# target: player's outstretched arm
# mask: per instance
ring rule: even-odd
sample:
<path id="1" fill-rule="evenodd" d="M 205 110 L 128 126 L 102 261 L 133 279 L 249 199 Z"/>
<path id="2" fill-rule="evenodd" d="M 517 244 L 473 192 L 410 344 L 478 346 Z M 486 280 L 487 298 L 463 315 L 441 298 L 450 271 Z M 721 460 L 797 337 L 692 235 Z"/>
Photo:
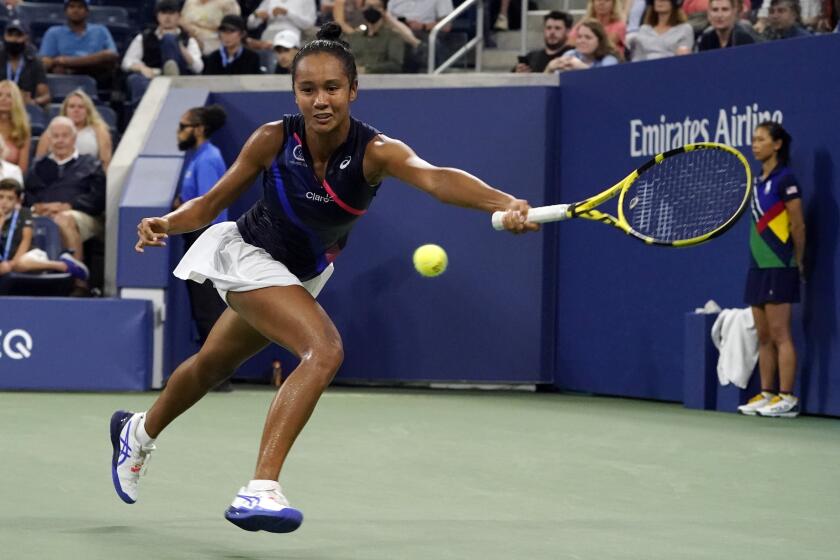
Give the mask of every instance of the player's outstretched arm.
<path id="1" fill-rule="evenodd" d="M 283 130 L 282 121 L 264 124 L 253 133 L 244 146 L 235 162 L 207 194 L 190 200 L 181 205 L 177 209 L 162 217 L 144 218 L 138 226 L 138 241 L 134 249 L 141 253 L 146 246 L 164 246 L 166 237 L 171 234 L 178 234 L 197 230 L 208 225 L 218 216 L 220 212 L 231 205 L 249 187 L 262 169 L 269 166 L 283 142 Z"/>
<path id="2" fill-rule="evenodd" d="M 365 162 L 365 175 L 373 185 L 385 177 L 391 176 L 416 187 L 428 193 L 444 203 L 491 212 L 507 211 L 503 223 L 506 229 L 515 233 L 538 230 L 540 225 L 525 221 L 530 207 L 526 201 L 514 197 L 490 186 L 476 177 L 460 169 L 435 167 L 416 155 L 412 149 L 402 142 L 380 134 L 367 147 Z"/>

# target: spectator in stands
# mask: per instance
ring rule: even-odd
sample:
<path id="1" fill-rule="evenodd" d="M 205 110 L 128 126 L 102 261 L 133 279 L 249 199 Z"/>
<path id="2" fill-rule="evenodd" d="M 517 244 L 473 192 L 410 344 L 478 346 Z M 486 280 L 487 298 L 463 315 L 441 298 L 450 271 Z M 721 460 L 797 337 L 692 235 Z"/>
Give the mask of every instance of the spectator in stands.
<path id="1" fill-rule="evenodd" d="M 68 117 L 73 123 L 76 131 L 75 147 L 80 155 L 88 155 L 98 160 L 106 171 L 112 157 L 113 150 L 110 130 L 89 96 L 83 90 L 76 90 L 67 96 L 61 106 L 60 115 Z M 51 151 L 51 135 L 45 133 L 39 140 L 36 150 L 36 158 L 42 157 Z"/>
<path id="2" fill-rule="evenodd" d="M 68 272 L 75 278 L 85 282 L 88 278 L 88 270 L 86 266 L 66 252 L 62 253 L 56 261 L 49 260 L 47 254 L 42 250 L 32 247 L 33 232 L 31 210 L 21 207 L 23 190 L 20 182 L 12 178 L 5 178 L 0 181 L 0 276 L 13 272 L 22 273 L 31 273 L 47 271 L 56 272 Z"/>
<path id="3" fill-rule="evenodd" d="M 235 0 L 186 0 L 181 11 L 181 24 L 191 35 L 197 39 L 205 56 L 209 55 L 218 49 L 220 45 L 218 31 L 223 18 L 228 15 L 241 15 L 241 9 Z"/>
<path id="4" fill-rule="evenodd" d="M 572 50 L 572 46 L 567 45 L 567 35 L 572 26 L 573 20 L 572 16 L 565 12 L 559 11 L 552 11 L 544 16 L 543 34 L 544 44 L 543 48 L 531 51 L 520 59 L 519 63 L 515 66 L 514 71 L 518 73 L 543 72 L 550 61 L 561 56 L 566 52 Z"/>
<path id="5" fill-rule="evenodd" d="M 627 0 L 625 7 L 627 12 L 626 21 L 626 32 L 628 36 L 637 32 L 642 25 L 647 5 L 647 0 Z M 626 43 L 627 38 L 626 36 L 625 41 Z"/>
<path id="6" fill-rule="evenodd" d="M 621 4 L 621 0 L 588 0 L 587 5 L 585 19 L 596 19 L 602 24 L 610 40 L 618 52 L 623 56 L 625 48 L 626 24 L 622 13 Z M 569 34 L 569 45 L 575 45 L 576 41 L 577 33 L 581 23 L 578 23 Z"/>
<path id="7" fill-rule="evenodd" d="M 100 87 L 106 88 L 111 85 L 114 71 L 119 61 L 116 45 L 107 27 L 99 24 L 88 24 L 89 8 L 87 0 L 65 0 L 64 5 L 68 24 L 52 26 L 48 29 L 41 42 L 40 54 L 45 68 L 49 73 L 66 74 L 85 74 L 95 77 Z"/>
<path id="8" fill-rule="evenodd" d="M 685 0 L 681 6 L 688 19 L 688 23 L 691 25 L 695 32 L 695 36 L 699 36 L 708 26 L 708 16 L 710 0 Z M 742 17 L 747 19 L 750 14 L 751 4 L 750 0 L 743 0 L 740 5 L 736 14 L 736 20 Z"/>
<path id="9" fill-rule="evenodd" d="M 805 279 L 806 228 L 803 214 L 801 185 L 789 168 L 791 136 L 780 124 L 767 120 L 757 126 L 752 137 L 752 153 L 761 166 L 756 175 L 755 188 L 752 199 L 752 226 L 750 236 L 751 265 L 748 271 L 745 292 L 745 303 L 751 306 L 759 344 L 759 368 L 762 392 L 737 409 L 743 414 L 780 417 L 793 417 L 799 414 L 799 400 L 794 396 L 796 369 L 796 355 L 791 332 L 791 318 L 792 304 L 800 302 L 800 282 Z"/>
<path id="10" fill-rule="evenodd" d="M 300 34 L 292 30 L 284 30 L 276 34 L 273 41 L 273 49 L 275 54 L 276 60 L 275 74 L 290 74 L 293 61 L 300 48 Z"/>
<path id="11" fill-rule="evenodd" d="M 344 34 L 349 35 L 355 32 L 365 21 L 362 13 L 364 9 L 364 0 L 334 0 L 332 12 L 334 21 L 340 25 Z"/>
<path id="12" fill-rule="evenodd" d="M 382 0 L 365 0 L 363 13 L 366 23 L 365 29 L 361 32 L 352 34 L 347 37 L 348 42 L 355 57 L 357 69 L 359 74 L 394 73 L 402 72 L 405 50 L 404 41 L 386 25 L 384 15 L 385 9 Z"/>
<path id="13" fill-rule="evenodd" d="M 196 107 L 189 110 L 181 116 L 177 133 L 178 148 L 186 153 L 187 164 L 183 176 L 179 194 L 176 198 L 173 206 L 177 208 L 184 203 L 207 194 L 226 171 L 226 165 L 218 148 L 212 144 L 209 138 L 226 123 L 226 114 L 223 108 L 217 104 L 205 107 Z M 216 291 L 211 282 L 207 280 L 202 284 L 195 282 L 186 282 L 191 304 L 193 318 L 196 324 L 201 344 L 203 345 L 216 321 L 227 307 Z M 183 235 L 185 251 L 189 249 L 206 229 L 206 227 Z M 227 220 L 227 210 L 223 210 L 213 223 L 219 223 Z"/>
<path id="14" fill-rule="evenodd" d="M 836 1 L 833 3 L 827 0 L 799 0 L 799 13 L 798 22 L 801 26 L 819 31 L 829 31 L 831 28 L 829 17 L 836 6 Z M 765 0 L 760 6 L 756 14 L 756 18 L 755 29 L 762 34 L 767 28 L 770 20 L 769 16 L 771 4 L 770 0 Z"/>
<path id="15" fill-rule="evenodd" d="M 806 37 L 811 35 L 801 24 L 801 8 L 798 0 L 770 0 L 768 15 L 767 26 L 762 33 L 763 37 L 768 40 L 775 40 L 802 37 Z"/>
<path id="16" fill-rule="evenodd" d="M 50 135 L 50 154 L 37 160 L 28 175 L 25 202 L 37 215 L 50 217 L 59 227 L 64 247 L 79 261 L 83 261 L 83 243 L 89 239 L 102 236 L 104 228 L 104 214 L 106 197 L 105 176 L 101 163 L 91 155 L 80 155 L 76 147 L 76 128 L 70 117 L 58 116 L 51 121 L 45 134 Z M 83 282 L 77 282 L 78 292 L 83 292 L 87 285 Z"/>
<path id="17" fill-rule="evenodd" d="M 697 44 L 697 51 L 703 51 L 755 43 L 755 40 L 751 33 L 739 24 L 740 0 L 710 0 L 707 14 L 710 26 L 699 38 Z"/>
<path id="18" fill-rule="evenodd" d="M 678 55 L 683 55 L 691 52 L 694 42 L 694 33 L 692 27 L 688 24 L 686 16 L 680 7 L 681 0 L 648 0 L 648 7 L 645 13 L 644 23 L 636 34 L 629 38 L 627 45 L 631 53 L 632 61 L 650 60 Z"/>
<path id="19" fill-rule="evenodd" d="M 387 10 L 398 19 L 404 22 L 416 35 L 421 36 L 431 31 L 437 23 L 453 11 L 452 0 L 390 0 Z M 451 26 L 446 26 L 441 31 L 450 32 Z"/>
<path id="20" fill-rule="evenodd" d="M 132 103 L 137 105 L 145 92 L 151 79 L 158 75 L 201 74 L 204 67 L 201 51 L 196 39 L 190 36 L 180 24 L 179 0 L 158 0 L 155 6 L 156 27 L 148 29 L 134 37 L 127 50 L 122 62 L 122 69 L 129 74 L 127 78 Z"/>
<path id="21" fill-rule="evenodd" d="M 22 0 L 3 0 L 0 6 L 0 19 L 10 21 L 17 19 L 22 21 L 25 26 L 29 24 L 28 18 L 25 12 L 22 8 Z"/>
<path id="22" fill-rule="evenodd" d="M 0 137 L 0 179 L 7 179 L 7 178 L 16 180 L 20 185 L 24 185 L 23 172 L 19 166 L 6 160 L 5 158 L 6 152 L 6 142 Z"/>
<path id="23" fill-rule="evenodd" d="M 294 30 L 302 32 L 314 26 L 316 19 L 316 9 L 315 0 L 263 0 L 256 10 L 248 18 L 247 23 L 248 29 L 257 29 L 265 25 L 261 40 L 271 43 L 277 32 L 284 30 Z"/>
<path id="24" fill-rule="evenodd" d="M 31 142 L 31 131 L 29 119 L 20 90 L 14 82 L 9 80 L 2 80 L 0 84 L 0 136 L 5 142 L 6 146 L 4 160 L 17 165 L 23 170 L 27 170 L 29 166 Z"/>
<path id="25" fill-rule="evenodd" d="M 8 21 L 3 36 L 3 48 L 0 52 L 0 68 L 6 68 L 5 79 L 13 81 L 18 85 L 26 103 L 44 106 L 48 105 L 51 99 L 50 92 L 47 84 L 46 73 L 34 47 L 28 43 L 29 29 L 26 23 L 19 19 Z"/>
<path id="26" fill-rule="evenodd" d="M 619 54 L 609 38 L 603 26 L 597 19 L 584 19 L 579 27 L 576 47 L 561 56 L 550 61 L 545 69 L 546 73 L 593 68 L 615 65 L 619 63 Z"/>
<path id="27" fill-rule="evenodd" d="M 222 75 L 261 74 L 262 70 L 259 55 L 244 45 L 246 34 L 246 22 L 238 15 L 228 15 L 223 18 L 218 31 L 221 44 L 220 48 L 212 53 L 205 59 L 204 75 Z"/>

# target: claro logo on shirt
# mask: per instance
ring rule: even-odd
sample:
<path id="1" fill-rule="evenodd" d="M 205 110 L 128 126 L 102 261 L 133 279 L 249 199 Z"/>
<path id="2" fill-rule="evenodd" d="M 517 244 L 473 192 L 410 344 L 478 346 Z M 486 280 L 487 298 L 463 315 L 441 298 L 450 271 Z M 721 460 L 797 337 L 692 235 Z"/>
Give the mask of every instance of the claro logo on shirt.
<path id="1" fill-rule="evenodd" d="M 2 340 L 2 353 L 0 353 L 0 358 L 6 357 L 15 360 L 22 360 L 31 357 L 33 346 L 33 340 L 31 336 L 27 331 L 20 329 L 14 329 L 4 334 L 0 329 L 0 340 Z"/>

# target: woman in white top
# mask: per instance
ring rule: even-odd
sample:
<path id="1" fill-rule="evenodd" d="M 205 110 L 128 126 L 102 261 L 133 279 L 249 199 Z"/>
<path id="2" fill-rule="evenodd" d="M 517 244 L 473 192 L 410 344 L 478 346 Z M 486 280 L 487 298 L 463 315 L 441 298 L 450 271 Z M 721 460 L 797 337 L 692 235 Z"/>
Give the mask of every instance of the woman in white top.
<path id="1" fill-rule="evenodd" d="M 262 35 L 262 41 L 273 41 L 277 32 L 289 29 L 301 32 L 314 26 L 316 18 L 316 9 L 315 0 L 263 0 L 254 12 L 248 18 L 247 23 L 248 29 L 256 29 L 266 22 L 266 27 Z"/>
<path id="2" fill-rule="evenodd" d="M 181 25 L 189 34 L 197 39 L 201 45 L 202 51 L 205 56 L 210 54 L 219 48 L 218 28 L 224 16 L 229 15 L 241 15 L 241 9 L 236 0 L 186 0 L 181 10 Z"/>
<path id="3" fill-rule="evenodd" d="M 106 171 L 112 157 L 112 142 L 109 128 L 97 110 L 91 98 L 84 91 L 76 90 L 67 96 L 61 106 L 60 115 L 70 118 L 76 127 L 76 148 L 80 155 L 90 155 L 100 160 Z M 40 158 L 50 152 L 50 134 L 45 134 L 40 137 L 36 151 L 36 157 Z"/>
<path id="4" fill-rule="evenodd" d="M 0 180 L 9 178 L 17 180 L 22 187 L 24 184 L 23 173 L 19 166 L 5 160 L 6 150 L 6 143 L 0 135 Z"/>
<path id="5" fill-rule="evenodd" d="M 681 8 L 682 0 L 648 0 L 648 6 L 643 20 L 643 24 L 635 35 L 628 37 L 628 46 L 633 61 L 650 60 L 691 53 L 694 42 L 694 34 L 691 25 L 687 23 L 687 17 Z"/>

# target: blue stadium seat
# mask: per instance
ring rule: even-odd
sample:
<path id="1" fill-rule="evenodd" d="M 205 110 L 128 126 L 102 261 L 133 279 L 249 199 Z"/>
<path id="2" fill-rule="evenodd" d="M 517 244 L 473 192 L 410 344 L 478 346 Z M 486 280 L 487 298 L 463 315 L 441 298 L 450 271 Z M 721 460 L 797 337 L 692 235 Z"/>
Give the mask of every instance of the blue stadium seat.
<path id="1" fill-rule="evenodd" d="M 26 104 L 26 108 L 30 121 L 32 136 L 40 136 L 46 128 L 48 124 L 47 115 L 43 109 L 36 105 L 30 104 Z"/>
<path id="2" fill-rule="evenodd" d="M 0 295 L 66 296 L 74 289 L 74 281 L 69 273 L 44 272 L 46 273 L 10 273 L 0 277 Z M 59 230 L 53 221 L 45 217 L 34 217 L 33 222 L 33 234 L 32 247 L 44 250 L 50 259 L 55 261 L 62 251 L 62 247 Z"/>
<path id="3" fill-rule="evenodd" d="M 60 115 L 61 107 L 62 103 L 50 103 L 47 108 L 48 119 L 51 121 L 55 117 Z"/>
<path id="4" fill-rule="evenodd" d="M 129 25 L 130 21 L 129 16 L 129 12 L 124 7 L 112 6 L 100 6 L 91 6 L 88 21 L 91 23 L 101 24 L 109 26 L 113 24 L 124 25 Z"/>
<path id="5" fill-rule="evenodd" d="M 116 112 L 110 106 L 104 105 L 96 105 L 96 107 L 101 116 L 112 132 L 117 130 L 118 126 L 118 117 Z"/>
<path id="6" fill-rule="evenodd" d="M 48 74 L 47 77 L 48 84 L 52 98 L 56 101 L 62 101 L 68 94 L 77 89 L 81 89 L 93 99 L 98 101 L 97 84 L 94 78 L 84 75 L 70 75 Z"/>
<path id="7" fill-rule="evenodd" d="M 32 243 L 34 247 L 44 250 L 47 254 L 49 259 L 56 260 L 62 251 L 62 245 L 59 228 L 50 218 L 40 216 L 33 218 L 33 238 Z"/>

